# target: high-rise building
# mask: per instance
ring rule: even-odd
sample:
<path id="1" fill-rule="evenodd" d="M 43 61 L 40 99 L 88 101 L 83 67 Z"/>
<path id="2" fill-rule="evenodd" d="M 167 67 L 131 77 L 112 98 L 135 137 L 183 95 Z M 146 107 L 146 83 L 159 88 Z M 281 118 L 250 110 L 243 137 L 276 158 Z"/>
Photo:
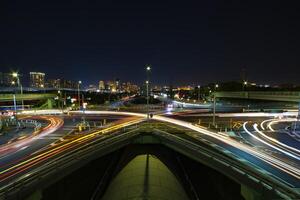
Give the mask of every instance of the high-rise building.
<path id="1" fill-rule="evenodd" d="M 105 89 L 105 82 L 101 80 L 99 82 L 99 89 L 100 91 L 104 91 Z"/>
<path id="2" fill-rule="evenodd" d="M 30 87 L 39 88 L 44 88 L 45 86 L 45 73 L 37 72 L 30 72 Z"/>
<path id="3" fill-rule="evenodd" d="M 50 88 L 65 89 L 77 89 L 78 85 L 78 83 L 74 81 L 70 80 L 60 79 L 48 79 L 46 83 L 46 86 Z"/>
<path id="4" fill-rule="evenodd" d="M 116 92 L 117 90 L 117 86 L 115 81 L 107 81 L 107 87 L 108 91 L 112 92 Z"/>

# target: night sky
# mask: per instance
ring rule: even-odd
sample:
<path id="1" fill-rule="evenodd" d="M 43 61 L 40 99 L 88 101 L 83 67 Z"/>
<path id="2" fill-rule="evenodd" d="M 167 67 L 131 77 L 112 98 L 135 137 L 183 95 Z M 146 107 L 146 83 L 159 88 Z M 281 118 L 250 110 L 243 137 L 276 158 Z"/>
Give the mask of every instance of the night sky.
<path id="1" fill-rule="evenodd" d="M 16 69 L 26 77 L 30 71 L 40 71 L 46 73 L 47 78 L 62 78 L 80 80 L 87 84 L 116 78 L 141 83 L 145 78 L 144 64 L 150 63 L 153 67 L 152 78 L 155 84 L 201 84 L 232 80 L 240 80 L 242 69 L 245 69 L 248 80 L 260 83 L 300 83 L 299 75 L 300 71 L 300 7 L 287 1 L 225 1 L 119 1 L 69 1 L 65 3 L 52 1 L 16 1 L 10 0 L 0 2 L 0 71 L 4 72 Z"/>

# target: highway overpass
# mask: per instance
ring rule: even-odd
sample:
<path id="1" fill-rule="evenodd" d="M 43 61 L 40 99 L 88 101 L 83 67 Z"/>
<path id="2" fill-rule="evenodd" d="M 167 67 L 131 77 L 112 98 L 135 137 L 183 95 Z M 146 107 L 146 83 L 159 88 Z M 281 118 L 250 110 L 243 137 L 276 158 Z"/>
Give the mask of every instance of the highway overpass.
<path id="1" fill-rule="evenodd" d="M 81 146 L 73 151 L 61 156 L 54 158 L 53 162 L 49 162 L 45 165 L 42 165 L 34 170 L 27 172 L 31 175 L 24 175 L 4 186 L 0 188 L 0 198 L 15 199 L 21 198 L 31 194 L 42 193 L 45 188 L 58 181 L 92 161 L 102 156 L 110 153 L 130 144 L 155 145 L 163 145 L 213 169 L 235 181 L 241 185 L 241 194 L 247 199 L 252 199 L 251 196 L 255 199 L 293 198 L 299 198 L 299 193 L 271 176 L 266 171 L 262 171 L 243 160 L 238 159 L 231 154 L 223 150 L 211 143 L 203 142 L 195 142 L 192 138 L 188 139 L 179 135 L 175 135 L 168 132 L 169 128 L 164 128 L 150 124 L 131 129 L 130 127 L 120 133 L 108 135 L 90 144 Z"/>
<path id="2" fill-rule="evenodd" d="M 212 93 L 211 97 L 213 97 L 215 95 L 216 98 L 231 98 L 244 99 L 263 100 L 281 101 L 294 102 L 300 102 L 300 91 L 242 91 L 238 92 L 216 92 Z"/>

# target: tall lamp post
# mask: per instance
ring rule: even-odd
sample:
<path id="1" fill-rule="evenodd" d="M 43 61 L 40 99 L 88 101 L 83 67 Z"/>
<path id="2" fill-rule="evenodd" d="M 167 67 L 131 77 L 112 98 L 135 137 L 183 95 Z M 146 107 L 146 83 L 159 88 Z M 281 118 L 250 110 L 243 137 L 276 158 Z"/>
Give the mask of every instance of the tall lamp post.
<path id="1" fill-rule="evenodd" d="M 150 82 L 149 78 L 150 80 L 151 65 L 147 64 L 146 67 L 147 78 L 146 83 L 146 91 L 147 95 L 146 93 L 147 107 L 147 119 L 149 119 L 149 86 Z"/>
<path id="2" fill-rule="evenodd" d="M 20 82 L 19 74 L 17 72 L 13 72 L 12 75 L 13 77 L 17 79 L 17 83 L 18 87 L 20 87 L 21 98 L 22 106 L 22 110 L 24 110 L 24 106 L 23 93 L 23 88 L 21 83 Z"/>
<path id="3" fill-rule="evenodd" d="M 61 110 L 63 110 L 61 100 L 61 90 L 58 90 L 58 108 Z"/>
<path id="4" fill-rule="evenodd" d="M 219 85 L 217 84 L 215 84 L 215 91 L 213 95 L 213 125 L 215 128 L 215 120 L 216 106 L 216 92 L 219 87 Z"/>
<path id="5" fill-rule="evenodd" d="M 198 90 L 198 103 L 200 100 L 200 90 L 201 86 L 199 85 L 197 86 Z"/>
<path id="6" fill-rule="evenodd" d="M 80 81 L 78 81 L 78 98 L 79 110 L 80 108 L 80 85 L 83 83 Z"/>
<path id="7" fill-rule="evenodd" d="M 246 88 L 248 83 L 249 82 L 245 81 L 243 83 L 243 90 L 244 92 Z"/>

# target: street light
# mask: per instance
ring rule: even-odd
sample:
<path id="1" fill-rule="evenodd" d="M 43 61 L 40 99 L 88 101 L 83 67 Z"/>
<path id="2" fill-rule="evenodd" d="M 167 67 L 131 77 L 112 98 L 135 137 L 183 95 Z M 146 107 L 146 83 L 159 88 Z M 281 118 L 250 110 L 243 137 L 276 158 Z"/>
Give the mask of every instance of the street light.
<path id="1" fill-rule="evenodd" d="M 218 84 L 215 84 L 215 90 L 220 87 L 219 86 Z"/>
<path id="2" fill-rule="evenodd" d="M 243 83 L 243 89 L 244 91 L 246 87 L 248 83 L 249 82 L 245 81 Z"/>
<path id="3" fill-rule="evenodd" d="M 200 100 L 200 90 L 201 86 L 199 85 L 197 86 L 198 90 L 198 103 Z"/>
<path id="4" fill-rule="evenodd" d="M 80 110 L 80 86 L 82 83 L 82 81 L 78 81 L 78 98 L 79 108 Z"/>
<path id="5" fill-rule="evenodd" d="M 146 67 L 147 78 L 146 83 L 146 91 L 147 95 L 146 93 L 147 107 L 147 119 L 149 119 L 149 87 L 150 79 L 149 81 L 150 77 L 151 65 L 147 64 Z"/>
<path id="6" fill-rule="evenodd" d="M 24 110 L 24 106 L 23 93 L 23 88 L 21 82 L 20 84 L 19 74 L 17 72 L 13 72 L 12 75 L 12 77 L 17 79 L 17 83 L 18 87 L 20 87 L 21 98 L 22 106 L 22 110 Z M 15 81 L 12 81 L 13 86 L 15 83 L 16 85 Z"/>
<path id="7" fill-rule="evenodd" d="M 215 127 L 216 126 L 215 121 L 216 106 L 216 92 L 214 92 L 213 95 L 213 126 Z M 215 91 L 216 91 L 218 87 L 219 89 L 219 85 L 217 84 L 215 84 Z"/>

